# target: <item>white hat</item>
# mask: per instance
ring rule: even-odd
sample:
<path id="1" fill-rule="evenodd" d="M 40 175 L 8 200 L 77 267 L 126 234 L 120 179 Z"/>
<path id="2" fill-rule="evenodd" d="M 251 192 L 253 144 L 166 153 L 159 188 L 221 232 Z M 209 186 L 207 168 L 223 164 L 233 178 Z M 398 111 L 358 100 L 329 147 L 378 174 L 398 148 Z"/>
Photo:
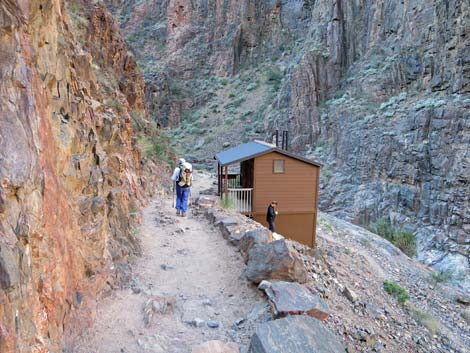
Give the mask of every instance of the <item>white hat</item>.
<path id="1" fill-rule="evenodd" d="M 190 163 L 186 162 L 185 161 L 182 165 L 183 170 L 184 169 L 187 169 L 192 170 L 192 165 Z"/>
<path id="2" fill-rule="evenodd" d="M 179 161 L 179 165 L 181 165 L 185 163 L 186 162 L 184 158 L 180 158 Z"/>

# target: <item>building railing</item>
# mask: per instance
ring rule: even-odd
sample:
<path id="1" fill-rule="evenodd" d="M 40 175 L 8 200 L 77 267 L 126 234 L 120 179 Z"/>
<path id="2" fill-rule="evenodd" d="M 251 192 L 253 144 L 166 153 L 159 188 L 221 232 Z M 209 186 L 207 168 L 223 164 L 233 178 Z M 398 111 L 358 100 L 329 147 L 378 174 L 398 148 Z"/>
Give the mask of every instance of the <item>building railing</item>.
<path id="1" fill-rule="evenodd" d="M 249 214 L 252 212 L 252 198 L 253 188 L 229 188 L 227 191 L 229 203 L 232 205 L 237 212 Z"/>
<path id="2" fill-rule="evenodd" d="M 228 173 L 227 178 L 223 175 L 219 176 L 219 194 L 228 188 L 234 189 L 240 187 L 240 175 L 238 174 L 229 174 Z"/>

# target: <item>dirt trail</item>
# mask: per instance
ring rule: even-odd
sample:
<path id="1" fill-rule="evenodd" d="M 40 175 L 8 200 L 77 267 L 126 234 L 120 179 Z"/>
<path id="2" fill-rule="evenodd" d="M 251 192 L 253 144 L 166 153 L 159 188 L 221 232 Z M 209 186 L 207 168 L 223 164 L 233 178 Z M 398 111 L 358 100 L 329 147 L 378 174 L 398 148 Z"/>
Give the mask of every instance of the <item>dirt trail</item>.
<path id="1" fill-rule="evenodd" d="M 241 257 L 205 219 L 188 212 L 188 217 L 177 217 L 172 206 L 172 199 L 168 197 L 151 203 L 143 212 L 141 234 L 144 256 L 138 259 L 133 268 L 134 283 L 132 289 L 118 290 L 98 304 L 97 315 L 94 326 L 79 341 L 71 350 L 74 353 L 114 353 L 118 352 L 133 353 L 153 352 L 180 353 L 190 352 L 193 346 L 214 339 L 225 341 L 238 341 L 245 348 L 251 334 L 250 329 L 234 325 L 235 320 L 262 311 L 266 304 L 260 293 L 241 276 L 244 266 Z M 176 305 L 173 312 L 165 315 L 155 314 L 150 327 L 145 327 L 143 309 L 147 302 L 156 296 L 175 297 Z M 208 188 L 210 181 L 209 176 L 202 174 L 198 176 L 199 189 Z M 206 321 L 199 328 L 189 323 L 195 319 L 200 319 Z M 213 320 L 220 325 L 216 328 L 208 328 L 207 320 Z M 193 190 L 193 200 L 198 195 L 198 187 Z"/>

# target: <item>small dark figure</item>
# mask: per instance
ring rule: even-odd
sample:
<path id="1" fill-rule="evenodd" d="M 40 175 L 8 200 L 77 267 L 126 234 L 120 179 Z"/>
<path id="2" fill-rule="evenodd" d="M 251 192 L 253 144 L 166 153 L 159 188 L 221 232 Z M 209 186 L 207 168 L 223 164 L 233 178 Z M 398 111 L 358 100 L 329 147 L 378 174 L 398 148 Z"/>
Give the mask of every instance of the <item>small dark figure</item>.
<path id="1" fill-rule="evenodd" d="M 278 213 L 275 209 L 277 205 L 277 201 L 272 201 L 270 205 L 268 206 L 266 219 L 269 225 L 269 230 L 275 233 L 275 220 L 276 216 Z"/>

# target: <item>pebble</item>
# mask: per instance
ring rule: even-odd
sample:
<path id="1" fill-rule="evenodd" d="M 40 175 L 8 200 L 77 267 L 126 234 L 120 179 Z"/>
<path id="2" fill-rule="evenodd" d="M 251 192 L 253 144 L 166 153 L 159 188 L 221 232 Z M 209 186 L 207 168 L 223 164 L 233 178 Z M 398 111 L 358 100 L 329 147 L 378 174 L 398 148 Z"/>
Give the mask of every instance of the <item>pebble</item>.
<path id="1" fill-rule="evenodd" d="M 174 267 L 170 265 L 162 264 L 160 265 L 161 269 L 166 270 L 164 271 L 174 269 Z"/>
<path id="2" fill-rule="evenodd" d="M 272 283 L 266 280 L 262 280 L 258 286 L 258 290 L 260 290 L 264 291 L 269 288 L 270 288 L 272 284 L 270 284 Z"/>
<path id="3" fill-rule="evenodd" d="M 344 287 L 343 292 L 343 293 L 347 298 L 350 301 L 354 303 L 355 302 L 358 300 L 358 295 L 353 291 L 347 287 Z"/>
<path id="4" fill-rule="evenodd" d="M 211 306 L 213 305 L 210 299 L 206 299 L 201 303 L 205 306 Z"/>
<path id="5" fill-rule="evenodd" d="M 209 328 L 218 328 L 220 325 L 218 321 L 212 320 L 208 320 L 206 323 Z"/>
<path id="6" fill-rule="evenodd" d="M 185 322 L 192 326 L 200 328 L 198 327 L 200 327 L 204 326 L 205 322 L 205 321 L 199 318 L 196 318 L 192 320 L 188 322 L 188 321 Z"/>
<path id="7" fill-rule="evenodd" d="M 238 326 L 244 322 L 245 322 L 245 318 L 240 318 L 235 321 L 235 325 Z"/>

